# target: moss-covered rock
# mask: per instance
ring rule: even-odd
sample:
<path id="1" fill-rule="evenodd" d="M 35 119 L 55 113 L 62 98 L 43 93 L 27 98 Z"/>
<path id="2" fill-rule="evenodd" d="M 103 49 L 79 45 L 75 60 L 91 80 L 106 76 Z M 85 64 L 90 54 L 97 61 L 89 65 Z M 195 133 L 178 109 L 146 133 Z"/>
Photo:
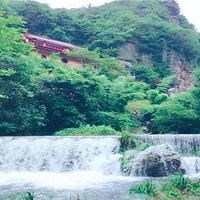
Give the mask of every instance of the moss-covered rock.
<path id="1" fill-rule="evenodd" d="M 164 145 L 154 146 L 150 147 L 144 151 L 140 152 L 136 154 L 133 151 L 133 155 L 130 155 L 129 158 L 133 157 L 131 158 L 133 159 L 129 159 L 129 162 L 124 166 L 123 170 L 124 174 L 132 176 L 141 176 L 158 177 L 162 177 L 177 173 L 185 174 L 185 169 L 182 169 L 180 156 L 175 152 L 171 146 L 163 144 Z"/>

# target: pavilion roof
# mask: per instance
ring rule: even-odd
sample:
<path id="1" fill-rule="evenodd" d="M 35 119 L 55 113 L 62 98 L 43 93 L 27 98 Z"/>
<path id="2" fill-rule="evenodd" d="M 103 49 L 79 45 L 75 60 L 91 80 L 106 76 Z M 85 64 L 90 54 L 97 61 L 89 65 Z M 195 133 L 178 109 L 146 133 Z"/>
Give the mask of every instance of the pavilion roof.
<path id="1" fill-rule="evenodd" d="M 52 45 L 63 48 L 64 49 L 74 50 L 75 49 L 80 49 L 80 47 L 73 45 L 69 43 L 64 42 L 56 40 L 43 37 L 35 35 L 28 33 L 26 33 L 25 36 L 25 38 L 29 40 L 29 42 L 36 44 L 39 42 L 40 43 L 42 43 L 46 45 L 46 47 L 47 49 L 49 45 Z M 37 45 L 36 46 L 37 48 Z"/>

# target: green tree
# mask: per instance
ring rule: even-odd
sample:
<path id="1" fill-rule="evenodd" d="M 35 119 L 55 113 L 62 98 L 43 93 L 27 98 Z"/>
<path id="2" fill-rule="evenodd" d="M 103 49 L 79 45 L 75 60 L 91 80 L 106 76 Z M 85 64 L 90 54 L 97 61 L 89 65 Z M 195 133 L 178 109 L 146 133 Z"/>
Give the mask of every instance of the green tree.
<path id="1" fill-rule="evenodd" d="M 155 83 L 159 78 L 159 74 L 153 71 L 154 70 L 147 66 L 133 66 L 131 69 L 131 74 L 135 76 L 136 81 L 142 81 L 151 85 L 154 85 Z"/>

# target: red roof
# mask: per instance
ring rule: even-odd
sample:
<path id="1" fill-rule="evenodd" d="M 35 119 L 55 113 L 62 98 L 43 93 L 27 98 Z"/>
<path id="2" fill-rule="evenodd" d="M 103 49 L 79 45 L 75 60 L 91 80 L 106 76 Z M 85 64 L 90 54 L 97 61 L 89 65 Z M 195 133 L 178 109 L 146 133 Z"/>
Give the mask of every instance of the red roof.
<path id="1" fill-rule="evenodd" d="M 32 34 L 26 33 L 25 36 L 26 39 L 25 40 L 26 43 L 33 43 L 36 48 L 45 49 L 50 51 L 62 53 L 66 53 L 68 49 L 69 50 L 80 49 L 80 47 L 73 45 L 69 43 L 67 43 L 60 41 L 47 38 L 38 36 Z"/>

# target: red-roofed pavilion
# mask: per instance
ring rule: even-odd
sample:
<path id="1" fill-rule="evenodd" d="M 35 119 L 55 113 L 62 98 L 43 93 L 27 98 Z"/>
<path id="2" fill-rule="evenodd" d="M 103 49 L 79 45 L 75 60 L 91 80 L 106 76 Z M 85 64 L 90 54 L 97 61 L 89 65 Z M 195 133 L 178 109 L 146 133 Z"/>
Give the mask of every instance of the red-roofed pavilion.
<path id="1" fill-rule="evenodd" d="M 56 52 L 54 53 L 59 53 L 61 58 L 61 61 L 69 65 L 74 66 L 80 66 L 82 61 L 76 58 L 69 57 L 67 54 L 68 51 L 76 50 L 77 49 L 81 49 L 80 47 L 67 43 L 60 41 L 47 38 L 38 36 L 31 34 L 27 33 L 24 35 L 25 37 L 24 43 L 32 43 L 35 47 L 36 50 L 37 48 L 37 52 L 44 58 L 49 58 L 51 54 L 51 53 Z"/>

